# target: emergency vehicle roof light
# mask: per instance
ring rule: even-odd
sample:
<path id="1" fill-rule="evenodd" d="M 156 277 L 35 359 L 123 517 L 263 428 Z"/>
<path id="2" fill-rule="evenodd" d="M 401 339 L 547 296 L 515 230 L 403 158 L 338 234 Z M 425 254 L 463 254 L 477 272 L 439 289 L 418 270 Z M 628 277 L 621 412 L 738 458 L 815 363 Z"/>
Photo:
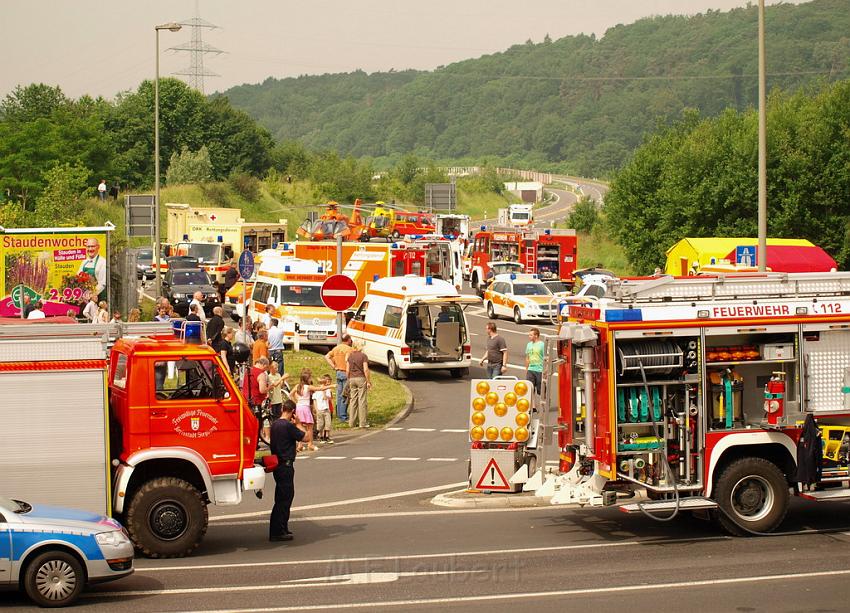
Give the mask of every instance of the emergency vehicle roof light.
<path id="1" fill-rule="evenodd" d="M 480 230 L 484 231 L 486 228 L 486 226 L 485 225 L 481 225 L 480 228 Z"/>
<path id="2" fill-rule="evenodd" d="M 217 238 L 217 242 L 221 243 L 222 241 L 223 243 L 223 237 L 222 235 L 218 235 Z"/>
<path id="3" fill-rule="evenodd" d="M 398 243 L 394 243 L 396 242 L 392 243 L 391 248 L 398 248 Z"/>
<path id="4" fill-rule="evenodd" d="M 376 273 L 376 274 L 373 275 L 373 282 L 377 282 L 379 280 L 380 276 L 380 275 Z"/>
<path id="5" fill-rule="evenodd" d="M 517 277 L 518 276 L 514 273 L 512 273 L 511 272 L 510 277 L 511 280 L 515 280 Z"/>
<path id="6" fill-rule="evenodd" d="M 189 235 L 184 233 L 183 238 L 184 241 L 188 241 L 189 239 Z"/>
<path id="7" fill-rule="evenodd" d="M 430 276 L 426 276 L 425 282 L 426 280 L 426 285 L 432 285 L 433 283 L 433 278 Z"/>
<path id="8" fill-rule="evenodd" d="M 283 250 L 287 250 L 288 252 L 289 248 L 288 243 L 283 243 Z"/>
<path id="9" fill-rule="evenodd" d="M 290 266 L 288 265 L 287 264 L 284 268 L 284 272 L 290 272 Z"/>
<path id="10" fill-rule="evenodd" d="M 323 273 L 323 267 L 321 266 L 319 266 L 317 272 L 319 273 Z"/>
<path id="11" fill-rule="evenodd" d="M 544 234 L 549 235 L 551 235 L 551 229 L 545 229 L 544 232 Z"/>
<path id="12" fill-rule="evenodd" d="M 642 311 L 639 309 L 610 309 L 605 311 L 605 321 L 610 322 L 642 321 Z"/>

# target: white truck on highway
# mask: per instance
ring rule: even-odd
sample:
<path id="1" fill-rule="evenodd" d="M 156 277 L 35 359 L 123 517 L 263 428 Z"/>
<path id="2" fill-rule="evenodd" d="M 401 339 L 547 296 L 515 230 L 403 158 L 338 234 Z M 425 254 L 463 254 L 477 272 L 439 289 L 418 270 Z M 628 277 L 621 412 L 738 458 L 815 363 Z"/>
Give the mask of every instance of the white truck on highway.
<path id="1" fill-rule="evenodd" d="M 533 222 L 533 205 L 529 204 L 512 204 L 505 208 L 498 209 L 498 218 L 497 222 L 499 226 L 504 226 L 521 227 L 530 226 Z"/>

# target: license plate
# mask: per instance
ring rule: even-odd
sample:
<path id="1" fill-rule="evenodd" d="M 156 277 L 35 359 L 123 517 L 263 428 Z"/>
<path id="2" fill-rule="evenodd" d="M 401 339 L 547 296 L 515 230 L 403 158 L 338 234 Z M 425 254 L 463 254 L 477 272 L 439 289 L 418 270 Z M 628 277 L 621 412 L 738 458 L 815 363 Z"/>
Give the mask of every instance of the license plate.
<path id="1" fill-rule="evenodd" d="M 310 340 L 323 340 L 327 338 L 325 334 L 321 333 L 308 333 L 307 337 L 309 341 Z"/>

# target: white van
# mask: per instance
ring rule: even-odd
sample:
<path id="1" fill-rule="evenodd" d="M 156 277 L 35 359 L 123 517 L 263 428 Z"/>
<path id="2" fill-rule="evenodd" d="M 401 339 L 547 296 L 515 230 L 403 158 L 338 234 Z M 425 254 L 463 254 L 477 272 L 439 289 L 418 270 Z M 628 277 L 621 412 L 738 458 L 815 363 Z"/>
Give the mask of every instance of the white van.
<path id="1" fill-rule="evenodd" d="M 327 275 L 320 264 L 314 261 L 285 256 L 277 256 L 263 252 L 264 257 L 257 273 L 249 302 L 248 313 L 252 320 L 262 319 L 267 315 L 278 319 L 284 331 L 284 343 L 289 344 L 334 346 L 338 343 L 336 313 L 325 306 L 321 298 L 321 287 Z"/>
<path id="2" fill-rule="evenodd" d="M 467 305 L 482 303 L 478 297 L 460 294 L 450 282 L 432 278 L 409 275 L 402 277 L 382 278 L 371 284 L 366 296 L 347 327 L 348 333 L 355 342 L 361 342 L 370 363 L 385 365 L 392 378 L 404 378 L 409 370 L 449 369 L 453 377 L 467 376 L 471 362 L 470 336 L 464 310 Z"/>

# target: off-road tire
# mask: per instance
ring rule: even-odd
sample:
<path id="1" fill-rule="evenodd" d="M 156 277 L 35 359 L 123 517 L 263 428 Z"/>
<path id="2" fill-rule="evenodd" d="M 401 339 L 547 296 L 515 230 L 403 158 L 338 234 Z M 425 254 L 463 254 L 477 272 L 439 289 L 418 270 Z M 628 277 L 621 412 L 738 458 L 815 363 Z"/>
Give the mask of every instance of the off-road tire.
<path id="1" fill-rule="evenodd" d="M 717 481 L 713 497 L 720 507 L 715 513 L 717 520 L 723 529 L 736 536 L 752 536 L 756 533 L 768 533 L 776 529 L 784 520 L 789 504 L 789 487 L 785 475 L 773 462 L 757 457 L 737 459 L 726 466 Z"/>
<path id="2" fill-rule="evenodd" d="M 181 479 L 173 477 L 159 477 L 144 483 L 133 495 L 126 516 L 126 525 L 134 545 L 146 556 L 152 558 L 170 558 L 186 556 L 198 547 L 207 529 L 208 521 L 208 510 L 200 492 L 191 484 Z M 167 538 L 157 534 L 154 523 L 159 523 L 164 533 L 174 533 Z"/>
<path id="3" fill-rule="evenodd" d="M 65 551 L 53 550 L 39 554 L 27 564 L 22 583 L 27 594 L 32 601 L 40 607 L 51 608 L 68 606 L 75 602 L 85 586 L 87 580 L 84 567 L 75 556 Z M 61 580 L 55 584 L 53 580 L 53 576 L 58 576 Z"/>

